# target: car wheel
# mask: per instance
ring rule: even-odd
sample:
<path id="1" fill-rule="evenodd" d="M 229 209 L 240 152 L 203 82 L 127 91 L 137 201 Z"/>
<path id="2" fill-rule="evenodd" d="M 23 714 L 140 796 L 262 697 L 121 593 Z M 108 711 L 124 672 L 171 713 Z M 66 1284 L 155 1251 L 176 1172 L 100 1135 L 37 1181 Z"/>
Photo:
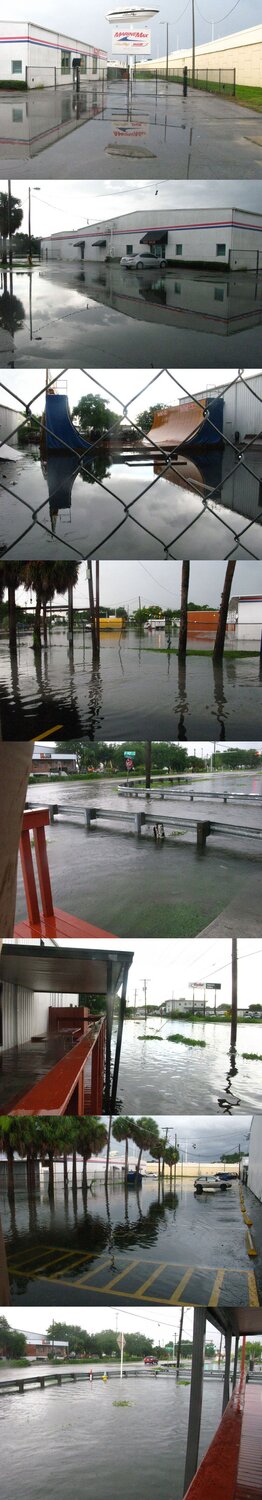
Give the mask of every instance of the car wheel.
<path id="1" fill-rule="evenodd" d="M 140 259 L 137 263 L 137 268 L 143 268 L 143 261 L 141 260 Z"/>
<path id="2" fill-rule="evenodd" d="M 161 268 L 165 268 L 166 263 L 165 260 L 161 260 L 160 262 L 160 266 Z"/>
<path id="3" fill-rule="evenodd" d="M 201 1195 L 203 1193 L 203 1189 L 202 1185 L 200 1185 L 196 1187 L 196 1193 L 197 1195 Z"/>

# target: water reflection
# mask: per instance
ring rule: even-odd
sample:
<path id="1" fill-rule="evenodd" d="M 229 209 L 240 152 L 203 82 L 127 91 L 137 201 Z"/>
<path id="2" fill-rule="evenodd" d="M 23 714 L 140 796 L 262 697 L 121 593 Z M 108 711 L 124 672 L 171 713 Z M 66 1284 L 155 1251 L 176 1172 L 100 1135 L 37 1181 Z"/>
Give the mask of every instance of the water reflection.
<path id="1" fill-rule="evenodd" d="M 2 153 L 14 158 L 18 161 L 36 156 L 49 146 L 61 139 L 80 125 L 96 119 L 105 109 L 105 79 L 81 87 L 79 94 L 71 87 L 51 88 L 33 90 L 19 96 L 19 106 L 14 101 L 14 94 L 6 92 L 0 103 L 1 137 Z"/>
<path id="2" fill-rule="evenodd" d="M 62 626 L 54 629 L 41 651 L 33 649 L 31 631 L 19 630 L 16 655 L 10 656 L 8 640 L 0 637 L 0 683 L 2 738 L 29 737 L 48 729 L 51 721 L 62 725 L 61 735 L 76 736 L 85 733 L 91 741 L 98 737 L 102 727 L 106 737 L 122 734 L 124 725 L 127 734 L 154 737 L 157 724 L 166 738 L 190 739 L 195 734 L 201 735 L 204 729 L 213 737 L 215 718 L 219 739 L 249 735 L 259 740 L 261 713 L 258 651 L 247 658 L 236 653 L 233 660 L 225 653 L 223 664 L 218 667 L 212 660 L 213 637 L 204 638 L 206 655 L 202 654 L 203 640 L 194 640 L 195 649 L 181 665 L 174 649 L 174 637 L 163 651 L 166 639 L 162 630 L 152 638 L 131 628 L 119 639 L 118 635 L 102 633 L 100 662 L 93 661 L 91 635 L 84 630 L 77 628 L 70 643 Z M 121 680 L 121 705 L 118 697 Z"/>
<path id="3" fill-rule="evenodd" d="M 259 325 L 262 319 L 262 275 L 253 273 L 231 272 L 226 279 L 223 273 L 202 270 L 180 269 L 178 282 L 176 269 L 166 265 L 165 272 L 154 268 L 129 270 L 112 259 L 102 265 L 86 261 L 81 267 L 81 281 L 88 296 L 136 320 L 176 327 L 198 333 L 204 330 L 224 338 Z M 44 276 L 61 283 L 61 268 L 64 281 L 71 285 L 78 281 L 77 265 L 58 267 L 53 259 L 50 251 L 50 266 L 45 261 Z"/>

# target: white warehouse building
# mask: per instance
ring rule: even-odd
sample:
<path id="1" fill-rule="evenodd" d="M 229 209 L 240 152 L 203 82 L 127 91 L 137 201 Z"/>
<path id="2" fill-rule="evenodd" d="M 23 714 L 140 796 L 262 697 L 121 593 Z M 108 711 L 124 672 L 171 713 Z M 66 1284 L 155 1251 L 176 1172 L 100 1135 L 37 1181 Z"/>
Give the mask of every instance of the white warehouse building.
<path id="1" fill-rule="evenodd" d="M 53 31 L 29 21 L 23 22 L 2 21 L 0 31 L 0 77 L 1 83 L 21 85 L 28 88 L 51 87 L 73 83 L 73 58 L 80 58 L 80 74 L 86 82 L 102 76 L 107 64 L 107 54 L 102 50 L 57 31 Z"/>
<path id="2" fill-rule="evenodd" d="M 238 640 L 250 640 L 260 642 L 262 635 L 262 595 L 258 596 L 245 596 L 236 598 L 232 598 L 228 613 L 228 626 L 236 633 Z"/>
<path id="3" fill-rule="evenodd" d="M 44 261 L 57 261 L 94 262 L 99 265 L 108 261 L 119 261 L 123 255 L 139 254 L 146 251 L 156 254 L 159 260 L 175 265 L 197 264 L 215 266 L 235 270 L 257 270 L 262 267 L 262 215 L 236 208 L 212 210 L 208 209 L 175 209 L 165 210 L 152 208 L 153 210 L 136 210 L 101 222 L 85 225 L 77 231 L 59 231 L 41 240 L 41 254 Z"/>
<path id="4" fill-rule="evenodd" d="M 252 1120 L 250 1135 L 249 1150 L 248 1179 L 248 1186 L 258 1199 L 262 1202 L 262 1113 L 257 1113 Z"/>
<path id="5" fill-rule="evenodd" d="M 17 430 L 25 421 L 24 413 L 21 408 L 17 409 L 14 407 L 10 408 L 0 404 L 0 444 L 7 442 L 10 446 L 15 447 L 18 445 L 18 434 Z M 0 458 L 1 456 L 1 449 L 0 451 Z"/>
<path id="6" fill-rule="evenodd" d="M 243 372 L 243 378 L 230 382 L 229 386 L 221 385 L 201 389 L 197 394 L 197 399 L 209 397 L 215 399 L 223 394 L 224 403 L 223 418 L 223 435 L 231 443 L 255 440 L 253 447 L 262 454 L 262 440 L 259 436 L 262 426 L 261 410 L 262 398 L 262 373 L 250 376 L 248 372 Z M 179 404 L 185 404 L 188 398 L 184 396 Z"/>

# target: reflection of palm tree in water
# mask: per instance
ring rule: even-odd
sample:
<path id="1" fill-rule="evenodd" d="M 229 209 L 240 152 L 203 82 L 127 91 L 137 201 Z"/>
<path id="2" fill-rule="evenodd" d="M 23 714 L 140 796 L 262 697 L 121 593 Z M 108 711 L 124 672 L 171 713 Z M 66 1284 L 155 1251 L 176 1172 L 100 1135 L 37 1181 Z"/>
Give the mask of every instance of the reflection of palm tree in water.
<path id="1" fill-rule="evenodd" d="M 94 740 L 97 729 L 101 727 L 101 711 L 103 687 L 100 666 L 92 666 L 90 681 L 88 701 L 88 711 L 86 728 L 90 741 Z"/>
<path id="2" fill-rule="evenodd" d="M 213 660 L 214 696 L 215 703 L 217 707 L 217 713 L 216 715 L 220 731 L 219 740 L 225 740 L 225 708 L 227 701 L 224 691 L 223 662 L 217 663 Z"/>
<path id="3" fill-rule="evenodd" d="M 0 298 L 0 326 L 8 332 L 9 332 L 13 338 L 15 333 L 24 326 L 25 314 L 25 309 L 21 301 L 7 289 L 7 274 L 4 272 L 2 283 L 4 289 Z"/>
<path id="4" fill-rule="evenodd" d="M 112 1271 L 115 1272 L 119 1271 L 120 1267 L 118 1267 L 115 1258 L 115 1248 L 114 1231 L 111 1218 L 110 1208 L 110 1204 L 107 1181 L 105 1181 L 105 1196 L 107 1217 L 108 1229 L 108 1249 L 110 1260 L 110 1266 Z M 126 1198 L 125 1200 L 125 1213 L 126 1211 Z"/>

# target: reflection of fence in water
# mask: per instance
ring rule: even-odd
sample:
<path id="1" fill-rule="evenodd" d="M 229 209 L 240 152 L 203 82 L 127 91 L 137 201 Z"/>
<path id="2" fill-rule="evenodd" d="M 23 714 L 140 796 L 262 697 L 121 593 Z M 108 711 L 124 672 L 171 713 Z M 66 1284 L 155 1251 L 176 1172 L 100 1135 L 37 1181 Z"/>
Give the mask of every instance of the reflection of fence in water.
<path id="1" fill-rule="evenodd" d="M 256 416 L 243 438 L 237 430 L 232 438 L 223 431 L 223 449 L 221 453 L 221 435 L 211 414 L 206 417 L 210 427 L 220 443 L 211 462 L 209 452 L 195 455 L 193 430 L 191 434 L 191 446 L 186 455 L 181 445 L 161 449 L 151 435 L 144 444 L 145 434 L 132 414 L 132 406 L 139 392 L 126 404 L 91 371 L 92 388 L 107 401 L 108 397 L 119 408 L 119 419 L 108 431 L 94 434 L 84 458 L 83 477 L 93 483 L 97 474 L 100 489 L 110 501 L 112 497 L 119 505 L 119 518 L 92 549 L 93 556 L 121 530 L 129 513 L 139 532 L 162 547 L 164 558 L 174 555 L 171 550 L 185 536 L 186 556 L 189 535 L 208 513 L 215 518 L 218 526 L 222 524 L 228 534 L 228 547 L 223 555 L 234 558 L 237 547 L 242 546 L 246 555 L 254 559 L 260 555 L 254 550 L 254 525 L 261 525 L 262 479 L 262 398 L 241 371 L 231 383 L 229 390 L 244 391 L 257 403 Z M 167 479 L 186 494 L 190 493 L 198 499 L 197 514 L 166 541 L 149 525 L 149 511 L 144 522 L 135 510 L 142 497 L 153 496 L 160 477 Z M 141 487 L 127 508 L 125 499 L 106 483 L 108 463 L 115 461 L 121 440 L 128 473 L 132 464 L 144 460 Z M 1 555 L 14 559 L 16 546 L 34 531 L 37 522 L 43 532 L 50 538 L 50 527 L 45 523 L 43 498 L 32 516 L 32 505 L 15 490 L 15 499 L 21 503 L 21 529 L 9 547 L 1 548 Z M 14 444 L 28 418 L 34 417 L 41 429 L 41 417 L 34 412 L 35 401 L 42 395 L 44 405 L 46 387 L 42 380 L 40 389 L 28 404 L 16 394 L 16 401 L 24 415 L 24 422 L 17 421 L 17 414 L 10 409 L 10 428 L 0 443 L 0 464 L 2 443 Z M 181 397 L 194 401 L 197 413 L 203 410 L 203 398 L 189 391 L 173 371 L 163 369 L 158 384 L 158 399 L 161 394 L 161 380 L 166 375 L 175 389 L 174 406 L 177 406 L 177 388 Z M 62 492 L 65 481 L 64 468 L 66 454 L 70 462 L 70 487 L 79 470 L 80 464 L 79 454 L 65 440 L 61 454 L 63 473 L 61 481 Z M 246 523 L 236 533 L 234 519 L 229 519 L 230 508 L 237 512 L 239 496 Z M 68 553 L 80 561 L 86 560 L 86 552 L 67 539 Z M 6 462 L 3 477 L 0 470 L 1 490 L 14 498 L 14 485 L 8 484 Z M 151 405 L 151 387 L 155 385 L 155 375 L 151 376 L 143 387 L 143 403 L 148 392 Z M 124 434 L 121 425 L 123 416 L 135 435 L 129 450 L 126 426 Z M 229 387 L 227 383 L 219 391 L 220 396 L 226 395 Z M 146 460 L 151 468 L 147 483 L 145 476 Z M 217 506 L 222 502 L 226 510 L 220 515 Z M 81 372 L 89 382 L 89 371 Z M 59 480 L 55 498 L 59 500 Z M 196 420 L 196 432 L 199 427 L 199 416 Z M 52 388 L 54 382 L 50 379 L 48 389 Z M 5 387 L 2 383 L 3 404 Z"/>

